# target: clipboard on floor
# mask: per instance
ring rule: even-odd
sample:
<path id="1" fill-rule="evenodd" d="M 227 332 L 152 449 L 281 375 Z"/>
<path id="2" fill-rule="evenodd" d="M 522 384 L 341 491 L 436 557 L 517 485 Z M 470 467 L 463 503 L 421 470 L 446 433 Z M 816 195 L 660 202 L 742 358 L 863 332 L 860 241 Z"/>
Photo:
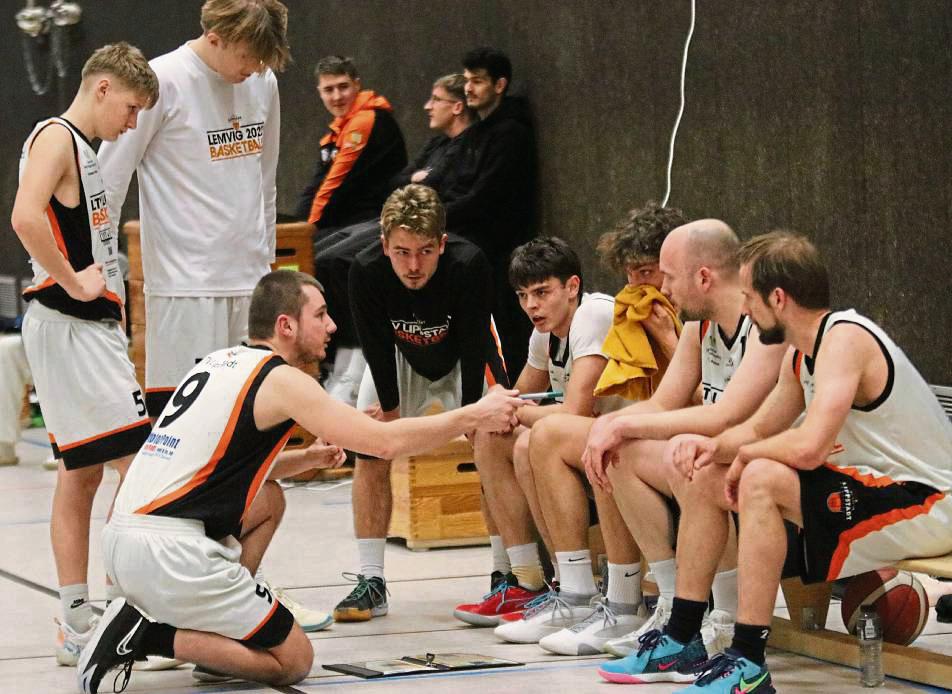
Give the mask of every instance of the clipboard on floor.
<path id="1" fill-rule="evenodd" d="M 387 659 L 323 665 L 323 669 L 368 679 L 469 670 L 522 666 L 525 663 L 498 658 L 467 653 L 445 653 L 441 654 L 428 653 L 420 655 L 405 656 L 397 659 Z"/>

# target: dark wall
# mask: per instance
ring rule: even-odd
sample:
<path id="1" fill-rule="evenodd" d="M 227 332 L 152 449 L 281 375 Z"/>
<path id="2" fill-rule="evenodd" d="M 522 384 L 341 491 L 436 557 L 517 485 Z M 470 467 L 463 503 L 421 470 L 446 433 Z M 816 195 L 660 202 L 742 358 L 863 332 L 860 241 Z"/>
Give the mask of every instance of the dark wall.
<path id="1" fill-rule="evenodd" d="M 825 252 L 832 270 L 836 306 L 853 305 L 885 325 L 932 382 L 952 383 L 949 226 L 952 213 L 952 107 L 952 4 L 944 0 L 792 0 L 785 2 L 707 0 L 700 5 L 687 71 L 687 103 L 676 148 L 671 201 L 690 215 L 725 218 L 744 237 L 781 225 L 809 233 Z M 663 197 L 668 141 L 677 109 L 681 53 L 689 22 L 689 2 L 542 0 L 514 3 L 503 0 L 399 0 L 290 0 L 292 51 L 297 62 L 280 78 L 284 113 L 278 206 L 288 212 L 311 172 L 316 143 L 328 119 L 314 93 L 310 70 L 318 56 L 335 51 L 356 57 L 366 86 L 382 91 L 394 104 L 413 154 L 428 135 L 421 109 L 433 77 L 456 70 L 462 51 L 481 42 L 496 45 L 513 56 L 517 89 L 530 97 L 537 122 L 540 172 L 540 231 L 565 236 L 580 250 L 592 284 L 613 292 L 622 282 L 599 269 L 593 251 L 595 238 L 634 204 Z M 67 91 L 75 89 L 77 65 L 96 46 L 124 37 L 154 56 L 197 33 L 198 2 L 154 0 L 148 3 L 87 1 Z M 17 152 L 32 120 L 60 109 L 56 97 L 36 98 L 29 92 L 12 21 L 2 16 L 0 55 L 6 66 L 0 116 L 9 136 L 1 145 L 0 212 L 8 216 L 15 192 Z M 23 257 L 11 233 L 0 235 L 0 273 L 23 272 Z"/>

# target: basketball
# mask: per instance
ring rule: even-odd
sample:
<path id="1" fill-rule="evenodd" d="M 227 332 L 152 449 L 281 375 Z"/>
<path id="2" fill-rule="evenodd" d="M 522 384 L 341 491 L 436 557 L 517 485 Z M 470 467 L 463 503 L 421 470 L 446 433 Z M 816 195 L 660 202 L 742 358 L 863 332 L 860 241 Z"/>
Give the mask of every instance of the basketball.
<path id="1" fill-rule="evenodd" d="M 863 606 L 868 605 L 875 608 L 881 619 L 884 641 L 901 645 L 908 645 L 918 637 L 927 622 L 929 607 L 928 598 L 924 588 L 912 573 L 886 568 L 853 577 L 847 587 L 841 603 L 842 617 L 849 633 L 853 634 Z"/>

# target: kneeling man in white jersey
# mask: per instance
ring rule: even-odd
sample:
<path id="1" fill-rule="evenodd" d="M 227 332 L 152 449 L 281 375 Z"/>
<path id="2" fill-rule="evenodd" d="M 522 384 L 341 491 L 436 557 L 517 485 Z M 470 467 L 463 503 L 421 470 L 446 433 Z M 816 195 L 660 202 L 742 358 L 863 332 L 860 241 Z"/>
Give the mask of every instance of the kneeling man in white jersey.
<path id="1" fill-rule="evenodd" d="M 801 574 L 805 581 L 828 581 L 874 570 L 905 558 L 934 556 L 952 552 L 952 427 L 921 375 L 882 329 L 853 310 L 830 312 L 827 271 L 814 246 L 804 237 L 788 232 L 775 232 L 750 239 L 739 252 L 746 311 L 759 327 L 761 341 L 791 345 L 777 385 L 754 417 L 712 439 L 687 435 L 673 441 L 667 453 L 677 470 L 671 483 L 683 511 L 682 534 L 679 542 L 677 596 L 687 601 L 705 601 L 728 527 L 724 509 L 739 511 L 739 608 L 732 647 L 707 662 L 695 683 L 683 692 L 769 694 L 774 692 L 764 653 L 787 549 L 784 519 L 798 525 Z M 656 642 L 643 659 L 677 660 L 682 644 Z M 805 409 L 802 424 L 791 427 Z"/>
<path id="2" fill-rule="evenodd" d="M 289 611 L 239 561 L 242 551 L 249 551 L 249 532 L 261 514 L 259 502 L 281 490 L 265 480 L 294 474 L 314 462 L 276 461 L 295 421 L 320 438 L 368 455 L 387 459 L 436 447 L 468 431 L 508 431 L 522 402 L 508 390 L 495 390 L 474 404 L 435 416 L 380 422 L 334 400 L 300 368 L 321 358 L 335 328 L 316 280 L 300 272 L 276 271 L 265 276 L 254 290 L 249 312 L 249 345 L 214 352 L 193 367 L 176 390 L 135 460 L 117 497 L 113 517 L 102 533 L 106 570 L 126 598 L 112 601 L 79 662 L 80 691 L 96 693 L 103 676 L 114 667 L 124 668 L 127 678 L 134 660 L 157 654 L 193 662 L 207 670 L 274 685 L 297 683 L 309 673 L 314 656 L 310 642 Z"/>

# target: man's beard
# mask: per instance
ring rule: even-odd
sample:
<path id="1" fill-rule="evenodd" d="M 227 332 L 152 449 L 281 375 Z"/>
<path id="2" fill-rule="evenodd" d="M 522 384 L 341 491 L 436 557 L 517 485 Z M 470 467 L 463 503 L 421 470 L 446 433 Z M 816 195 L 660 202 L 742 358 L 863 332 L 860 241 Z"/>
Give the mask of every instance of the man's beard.
<path id="1" fill-rule="evenodd" d="M 710 319 L 710 312 L 704 308 L 699 308 L 691 309 L 682 307 L 679 312 L 679 317 L 682 322 L 698 321 L 698 322 Z"/>
<path id="2" fill-rule="evenodd" d="M 767 345 L 774 345 L 786 342 L 785 328 L 780 324 L 778 323 L 771 327 L 764 329 L 759 327 L 759 339 L 762 344 Z"/>

